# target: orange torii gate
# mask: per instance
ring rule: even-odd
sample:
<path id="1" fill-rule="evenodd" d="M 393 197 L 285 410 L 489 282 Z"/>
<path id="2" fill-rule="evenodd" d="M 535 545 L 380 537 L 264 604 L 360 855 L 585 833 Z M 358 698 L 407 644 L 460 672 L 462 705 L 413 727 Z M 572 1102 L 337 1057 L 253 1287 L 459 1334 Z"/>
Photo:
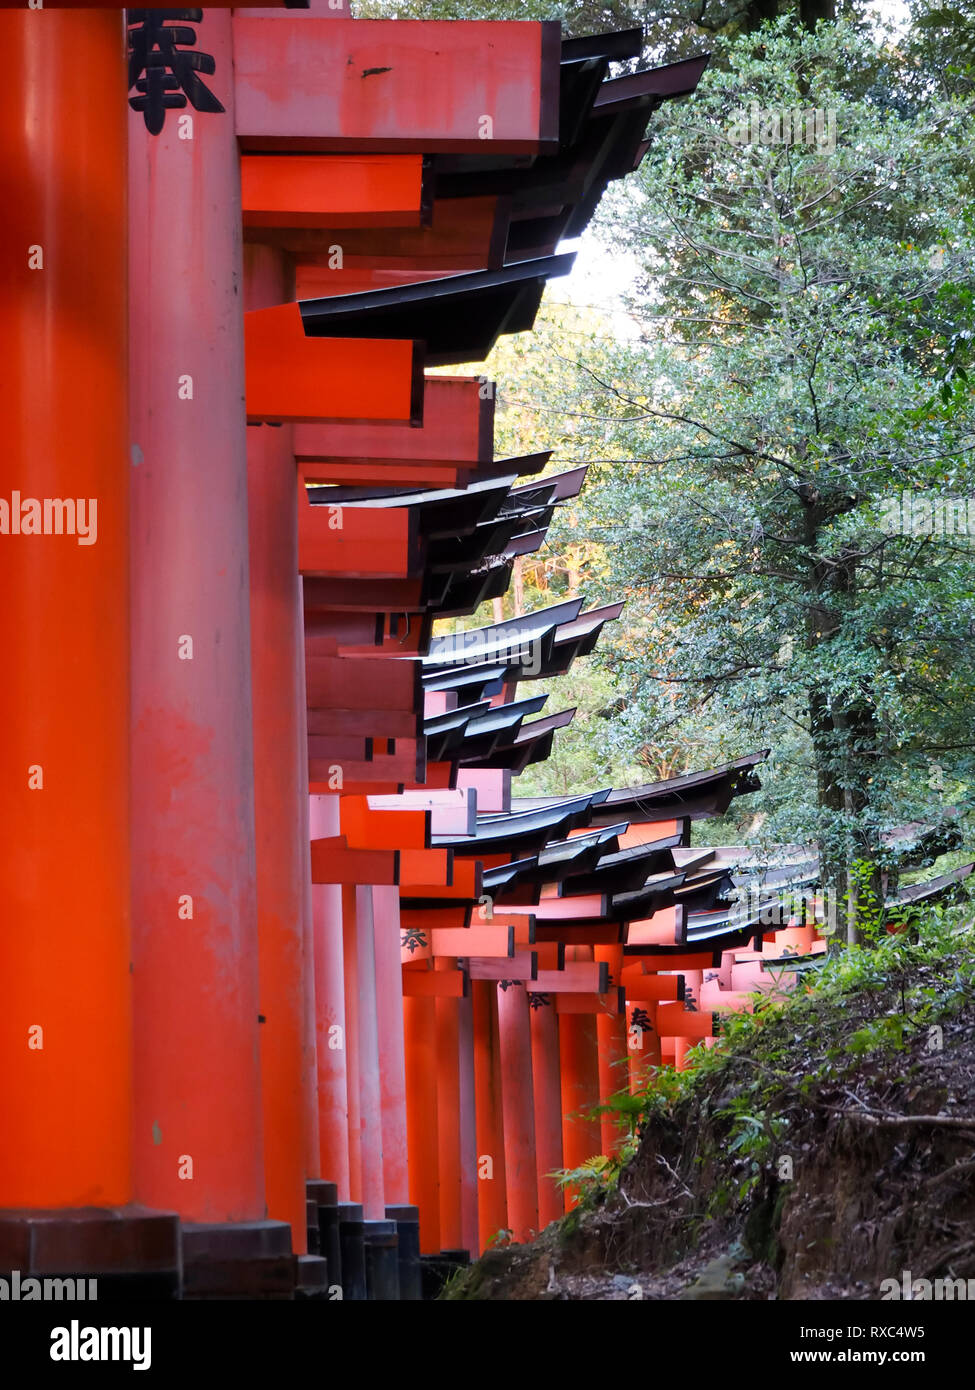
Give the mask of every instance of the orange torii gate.
<path id="1" fill-rule="evenodd" d="M 471 1252 L 512 1219 L 524 1234 L 556 1209 L 548 1173 L 560 1158 L 556 1010 L 541 1021 L 497 970 L 524 969 L 568 1021 L 600 1012 L 611 967 L 556 914 L 536 940 L 532 911 L 489 924 L 471 921 L 488 871 L 511 868 L 514 897 L 525 874 L 505 851 L 461 855 L 442 839 L 478 831 L 477 814 L 507 813 L 512 776 L 546 754 L 571 710 L 535 719 L 541 699 L 515 700 L 504 641 L 480 650 L 473 707 L 428 664 L 433 622 L 503 594 L 514 558 L 540 544 L 551 513 L 582 479 L 517 486 L 549 459 L 493 460 L 491 386 L 482 378 L 424 378 L 423 366 L 480 360 L 500 332 L 529 328 L 547 276 L 568 269 L 555 244 L 584 227 L 606 183 L 638 162 L 646 116 L 663 100 L 692 91 L 704 61 L 605 83 L 610 60 L 638 56 L 639 34 L 561 42 L 557 25 L 350 21 L 344 5 L 320 0 L 306 12 L 234 13 L 219 4 L 177 30 L 166 13 L 128 12 L 130 107 L 126 132 L 119 26 L 105 13 L 0 14 L 20 62 L 2 113 L 25 195 L 3 240 L 2 318 L 24 343 L 42 321 L 51 380 L 20 359 L 11 453 L 36 491 L 86 490 L 102 502 L 100 547 L 53 563 L 42 583 L 24 537 L 3 553 L 18 679 L 9 688 L 8 888 L 13 906 L 44 934 L 46 965 L 16 941 L 4 947 L 13 994 L 0 1099 L 24 1141 L 0 1166 L 0 1197 L 28 1270 L 48 1258 L 36 1227 L 84 1273 L 107 1226 L 127 1232 L 97 1274 L 166 1297 L 419 1296 L 418 1204 L 432 1231 L 424 1254 Z M 610 611 L 576 607 L 537 636 L 550 675 L 590 649 Z M 92 737 L 88 758 L 65 741 L 55 689 L 66 671 Z M 59 100 L 23 135 L 17 121 L 32 92 L 27 72 L 60 86 Z M 97 210 L 63 163 L 66 147 L 98 174 Z M 402 964 L 401 932 L 429 929 L 430 956 Z M 70 1156 L 50 1125 L 63 1109 L 80 1115 Z M 30 628 L 59 635 L 49 650 L 23 639 Z M 396 503 L 379 496 L 383 487 L 422 490 Z M 70 912 L 62 902 L 65 863 L 74 870 Z M 40 188 L 31 176 L 39 159 L 55 174 Z M 596 1054 L 578 1049 L 590 1080 Z M 549 1086 L 523 1086 L 526 1067 Z"/>

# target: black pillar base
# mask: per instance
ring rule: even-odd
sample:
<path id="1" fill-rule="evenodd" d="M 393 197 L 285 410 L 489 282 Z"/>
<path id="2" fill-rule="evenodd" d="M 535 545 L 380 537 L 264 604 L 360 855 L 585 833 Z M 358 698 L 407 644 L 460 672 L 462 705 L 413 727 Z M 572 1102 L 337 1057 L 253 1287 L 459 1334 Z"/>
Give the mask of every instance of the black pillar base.
<path id="1" fill-rule="evenodd" d="M 326 1260 L 314 1255 L 297 1256 L 297 1278 L 295 1298 L 300 1301 L 327 1301 L 329 1297 L 328 1264 Z"/>
<path id="2" fill-rule="evenodd" d="M 0 1277 L 7 1281 L 7 1296 L 11 1298 L 16 1282 L 20 1299 L 33 1296 L 34 1286 L 24 1284 L 29 1279 L 59 1281 L 49 1289 L 52 1297 L 72 1297 L 100 1302 L 122 1299 L 174 1300 L 180 1298 L 180 1242 L 178 1217 L 133 1204 L 117 1208 L 35 1209 L 0 1209 Z"/>
<path id="3" fill-rule="evenodd" d="M 290 1225 L 285 1222 L 266 1220 L 240 1223 L 185 1223 L 182 1228 L 183 1266 L 183 1299 L 258 1299 L 291 1300 L 296 1296 L 297 1266 L 292 1250 Z"/>
<path id="4" fill-rule="evenodd" d="M 333 1289 L 342 1286 L 342 1268 L 339 1230 L 338 1191 L 336 1183 L 319 1180 L 311 1180 L 306 1183 L 306 1193 L 309 1200 L 316 1203 L 319 1234 L 319 1254 L 328 1261 L 328 1282 Z"/>
<path id="5" fill-rule="evenodd" d="M 318 1207 L 317 1202 L 310 1198 L 306 1198 L 306 1237 L 308 1254 L 317 1256 L 321 1254 L 320 1237 L 318 1218 Z"/>
<path id="6" fill-rule="evenodd" d="M 359 1203 L 341 1202 L 337 1206 L 341 1256 L 343 1298 L 347 1301 L 366 1301 L 367 1295 L 364 1237 L 363 1208 Z"/>
<path id="7" fill-rule="evenodd" d="M 386 1217 L 396 1222 L 398 1247 L 399 1301 L 422 1301 L 422 1283 L 420 1259 L 419 1208 L 410 1205 L 386 1206 Z"/>
<path id="8" fill-rule="evenodd" d="M 399 1286 L 397 1225 L 395 1220 L 380 1219 L 364 1221 L 364 1237 L 367 1295 L 368 1301 L 399 1301 L 400 1295 Z"/>

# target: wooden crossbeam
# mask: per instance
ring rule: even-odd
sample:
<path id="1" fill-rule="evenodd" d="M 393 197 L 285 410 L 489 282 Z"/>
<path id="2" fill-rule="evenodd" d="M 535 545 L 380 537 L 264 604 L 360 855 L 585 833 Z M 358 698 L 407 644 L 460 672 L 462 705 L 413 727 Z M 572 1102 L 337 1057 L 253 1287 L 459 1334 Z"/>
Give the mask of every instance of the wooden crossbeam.
<path id="1" fill-rule="evenodd" d="M 395 885 L 399 883 L 400 863 L 400 851 L 350 848 L 344 836 L 311 840 L 312 883 L 321 884 L 358 884 Z"/>
<path id="2" fill-rule="evenodd" d="M 713 1014 L 706 1012 L 690 1012 L 680 1003 L 662 1002 L 657 1006 L 656 1023 L 657 1031 L 663 1037 L 681 1037 L 697 1040 L 713 1036 Z"/>
<path id="3" fill-rule="evenodd" d="M 363 420 L 354 425 L 337 422 L 309 422 L 297 424 L 293 433 L 294 453 L 307 482 L 317 481 L 314 464 L 335 459 L 380 462 L 384 460 L 403 462 L 432 459 L 441 463 L 488 462 L 493 458 L 494 385 L 479 378 L 429 376 L 423 382 L 423 422 L 416 428 L 411 423 L 375 425 Z"/>
<path id="4" fill-rule="evenodd" d="M 308 338 L 305 334 L 297 303 L 250 311 L 244 314 L 246 414 L 249 422 L 302 422 L 323 420 L 408 422 L 422 420 L 422 352 L 419 344 L 405 340 Z"/>
<path id="5" fill-rule="evenodd" d="M 568 961 L 562 970 L 538 970 L 534 987 L 539 992 L 559 993 L 563 992 L 604 994 L 609 988 L 609 976 L 608 965 L 604 962 Z"/>
<path id="6" fill-rule="evenodd" d="M 491 957 L 470 957 L 469 962 L 469 971 L 472 979 L 499 981 L 503 980 L 534 981 L 538 973 L 536 954 L 532 951 L 517 949 L 513 957 L 499 960 Z"/>
<path id="7" fill-rule="evenodd" d="M 431 928 L 431 951 L 434 956 L 485 957 L 513 959 L 515 955 L 514 927 L 473 924 L 467 928 Z"/>
<path id="8" fill-rule="evenodd" d="M 244 239 L 275 246 L 295 259 L 296 299 L 315 298 L 402 283 L 404 275 L 424 279 L 502 266 L 510 221 L 510 200 L 493 197 L 434 199 L 429 224 L 403 227 L 345 227 L 339 230 L 301 227 L 244 229 Z"/>
<path id="9" fill-rule="evenodd" d="M 557 992 L 553 996 L 557 1014 L 606 1014 L 614 1016 L 625 1016 L 625 1002 L 623 989 L 617 987 L 613 987 L 604 993 L 587 993 Z"/>
<path id="10" fill-rule="evenodd" d="M 382 658 L 343 658 L 336 656 L 306 655 L 305 666 L 308 708 L 313 709 L 347 708 L 351 700 L 360 695 L 371 708 L 381 710 L 411 710 L 416 709 L 418 674 L 413 662 L 397 662 Z"/>
<path id="11" fill-rule="evenodd" d="M 424 164 L 422 155 L 262 155 L 244 155 L 241 160 L 241 190 L 244 227 L 270 228 L 314 228 L 419 227 L 423 219 Z M 311 297 L 298 292 L 296 298 Z"/>
<path id="12" fill-rule="evenodd" d="M 351 847 L 368 848 L 428 849 L 430 836 L 430 816 L 428 811 L 418 810 L 393 811 L 385 810 L 374 811 L 369 808 L 367 796 L 343 796 L 340 801 L 340 829 Z"/>
<path id="13" fill-rule="evenodd" d="M 455 896 L 461 896 L 454 886 L 454 860 L 450 851 L 437 849 L 414 849 L 401 850 L 400 882 L 404 896 L 429 896 L 439 892 L 447 893 L 453 889 Z"/>
<path id="14" fill-rule="evenodd" d="M 559 23 L 395 21 L 236 16 L 234 22 L 235 129 L 244 150 L 412 152 L 431 153 L 443 151 L 528 155 L 557 150 L 559 131 L 559 69 L 561 38 Z"/>
<path id="15" fill-rule="evenodd" d="M 443 971 L 403 970 L 403 995 L 408 997 L 464 998 L 467 994 L 467 976 L 460 970 L 453 971 L 449 970 Z"/>

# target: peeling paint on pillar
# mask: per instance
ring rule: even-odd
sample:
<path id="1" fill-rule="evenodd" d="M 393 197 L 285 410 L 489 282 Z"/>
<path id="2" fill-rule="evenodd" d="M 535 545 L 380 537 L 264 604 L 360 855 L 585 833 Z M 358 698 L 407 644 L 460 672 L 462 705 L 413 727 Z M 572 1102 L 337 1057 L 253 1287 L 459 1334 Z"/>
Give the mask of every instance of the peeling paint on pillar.
<path id="1" fill-rule="evenodd" d="M 152 137 L 138 111 L 129 112 L 130 164 L 131 435 L 143 459 L 132 473 L 132 780 L 136 1117 L 134 1155 L 137 1198 L 195 1221 L 256 1220 L 265 1217 L 258 1052 L 258 987 L 239 163 L 234 127 L 230 12 L 206 10 L 196 27 L 199 49 L 214 56 L 216 72 L 206 80 L 225 112 L 193 112 L 192 139 L 178 138 L 178 111 L 168 111 L 162 133 Z M 177 1157 L 194 1155 L 193 1180 L 179 1180 Z M 176 382 L 186 373 L 194 380 L 193 400 L 179 398 Z M 193 917 L 179 917 L 176 902 L 186 893 L 193 898 Z M 192 660 L 177 658 L 177 642 L 192 637 Z M 163 1143 L 150 1142 L 153 1118 L 162 1130 Z"/>

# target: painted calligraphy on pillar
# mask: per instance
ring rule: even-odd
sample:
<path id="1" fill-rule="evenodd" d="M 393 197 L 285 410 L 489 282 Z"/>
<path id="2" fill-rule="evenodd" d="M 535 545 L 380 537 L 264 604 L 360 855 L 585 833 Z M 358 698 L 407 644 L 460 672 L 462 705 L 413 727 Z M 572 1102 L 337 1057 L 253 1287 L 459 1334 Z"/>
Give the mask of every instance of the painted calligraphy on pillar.
<path id="1" fill-rule="evenodd" d="M 137 94 L 128 98 L 132 109 L 143 114 L 147 130 L 157 136 L 163 129 L 167 110 L 185 108 L 188 103 L 198 112 L 222 112 L 226 109 L 197 74 L 213 76 L 216 64 L 212 56 L 195 48 L 197 40 L 196 30 L 191 25 L 201 23 L 203 16 L 203 9 L 130 9 L 126 12 L 128 31 L 128 73 L 129 89 Z"/>
<path id="2" fill-rule="evenodd" d="M 425 934 L 420 929 L 414 928 L 410 928 L 402 934 L 401 941 L 402 948 L 409 949 L 411 956 L 415 949 L 422 947 L 426 947 L 427 941 Z"/>

